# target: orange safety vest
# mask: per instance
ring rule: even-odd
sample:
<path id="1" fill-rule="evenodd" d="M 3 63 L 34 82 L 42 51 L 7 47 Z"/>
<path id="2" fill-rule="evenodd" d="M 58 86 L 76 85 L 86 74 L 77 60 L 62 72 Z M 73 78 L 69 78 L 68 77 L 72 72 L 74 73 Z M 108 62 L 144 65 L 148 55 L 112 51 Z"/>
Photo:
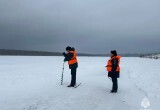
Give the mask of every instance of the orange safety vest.
<path id="1" fill-rule="evenodd" d="M 69 65 L 74 64 L 78 62 L 77 59 L 76 51 L 70 51 L 68 52 L 73 54 L 73 56 L 68 62 Z"/>
<path id="2" fill-rule="evenodd" d="M 107 71 L 111 72 L 112 70 L 112 64 L 111 60 L 114 59 L 118 59 L 118 65 L 116 71 L 120 71 L 120 65 L 119 67 L 120 61 L 121 56 L 116 56 L 112 57 L 110 60 L 109 59 L 107 64 L 106 68 L 107 66 Z"/>

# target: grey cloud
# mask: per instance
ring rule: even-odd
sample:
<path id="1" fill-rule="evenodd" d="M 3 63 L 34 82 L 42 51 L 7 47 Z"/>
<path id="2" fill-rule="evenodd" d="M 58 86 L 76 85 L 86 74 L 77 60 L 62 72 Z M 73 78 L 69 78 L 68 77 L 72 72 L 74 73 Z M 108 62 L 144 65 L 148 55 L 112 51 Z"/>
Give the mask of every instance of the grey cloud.
<path id="1" fill-rule="evenodd" d="M 160 13 L 159 15 L 160 6 L 159 8 L 160 1 L 156 0 L 134 0 L 130 1 L 126 0 L 119 1 L 119 0 L 114 1 L 106 0 L 47 0 L 43 1 L 33 0 L 2 0 L 0 3 L 0 14 L 1 12 L 0 21 L 0 48 L 22 49 L 33 50 L 58 51 L 64 51 L 65 46 L 70 45 L 76 47 L 79 52 L 94 53 L 104 53 L 108 52 L 112 49 L 116 49 L 120 52 L 130 53 L 139 52 L 149 52 L 160 51 L 160 31 L 159 33 L 160 25 Z"/>

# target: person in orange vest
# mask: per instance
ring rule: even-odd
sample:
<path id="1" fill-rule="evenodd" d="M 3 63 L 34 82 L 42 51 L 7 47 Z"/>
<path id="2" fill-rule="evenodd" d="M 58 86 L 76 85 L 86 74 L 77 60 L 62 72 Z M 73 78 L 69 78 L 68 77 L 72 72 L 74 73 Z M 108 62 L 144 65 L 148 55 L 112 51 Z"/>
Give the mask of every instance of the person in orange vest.
<path id="1" fill-rule="evenodd" d="M 64 62 L 68 61 L 69 69 L 71 69 L 71 81 L 70 85 L 66 86 L 69 87 L 74 87 L 76 84 L 76 71 L 78 67 L 78 64 L 76 52 L 74 48 L 72 46 L 72 48 L 69 46 L 67 47 L 66 48 L 67 53 L 63 52 L 64 58 L 65 56 Z"/>
<path id="2" fill-rule="evenodd" d="M 120 74 L 120 68 L 119 63 L 120 65 L 120 60 L 121 56 L 117 56 L 117 54 L 116 50 L 112 50 L 111 53 L 111 58 L 109 59 L 106 68 L 107 66 L 108 76 L 109 77 L 111 77 L 113 83 L 112 88 L 113 89 L 109 92 L 113 93 L 117 93 L 118 87 L 118 82 L 117 78 L 119 78 Z"/>

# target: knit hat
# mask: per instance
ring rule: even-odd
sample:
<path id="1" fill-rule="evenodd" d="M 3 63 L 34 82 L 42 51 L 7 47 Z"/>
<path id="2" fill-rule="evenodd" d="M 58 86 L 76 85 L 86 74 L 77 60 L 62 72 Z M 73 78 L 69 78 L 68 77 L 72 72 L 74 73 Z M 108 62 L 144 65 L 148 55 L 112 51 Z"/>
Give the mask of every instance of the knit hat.
<path id="1" fill-rule="evenodd" d="M 112 50 L 111 53 L 115 56 L 117 56 L 117 54 L 116 50 Z"/>
<path id="2" fill-rule="evenodd" d="M 67 45 L 66 50 L 71 50 L 71 48 L 72 47 L 68 46 Z"/>

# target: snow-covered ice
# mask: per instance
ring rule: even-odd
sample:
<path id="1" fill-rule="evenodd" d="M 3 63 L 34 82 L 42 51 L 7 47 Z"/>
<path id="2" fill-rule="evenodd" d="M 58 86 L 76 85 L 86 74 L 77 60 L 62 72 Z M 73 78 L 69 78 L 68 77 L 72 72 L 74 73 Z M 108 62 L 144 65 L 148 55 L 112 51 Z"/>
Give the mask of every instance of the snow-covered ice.
<path id="1" fill-rule="evenodd" d="M 109 58 L 105 57 L 78 57 L 79 63 L 79 67 L 77 71 L 77 83 L 81 82 L 82 84 L 77 88 L 69 88 L 65 87 L 70 83 L 70 71 L 66 62 L 65 66 L 64 75 L 64 84 L 60 86 L 62 68 L 63 64 L 63 57 L 51 57 L 25 56 L 0 56 L 0 110 L 142 110 L 146 109 L 141 105 L 142 100 L 146 97 L 149 101 L 150 105 L 147 109 L 155 110 L 159 110 L 160 108 L 160 60 L 156 60 L 144 58 L 121 58 L 121 72 L 119 80 L 118 78 L 119 86 L 119 90 L 117 94 L 112 94 L 109 92 L 111 88 L 112 84 L 111 80 L 107 77 L 107 73 L 105 69 L 105 66 Z"/>

